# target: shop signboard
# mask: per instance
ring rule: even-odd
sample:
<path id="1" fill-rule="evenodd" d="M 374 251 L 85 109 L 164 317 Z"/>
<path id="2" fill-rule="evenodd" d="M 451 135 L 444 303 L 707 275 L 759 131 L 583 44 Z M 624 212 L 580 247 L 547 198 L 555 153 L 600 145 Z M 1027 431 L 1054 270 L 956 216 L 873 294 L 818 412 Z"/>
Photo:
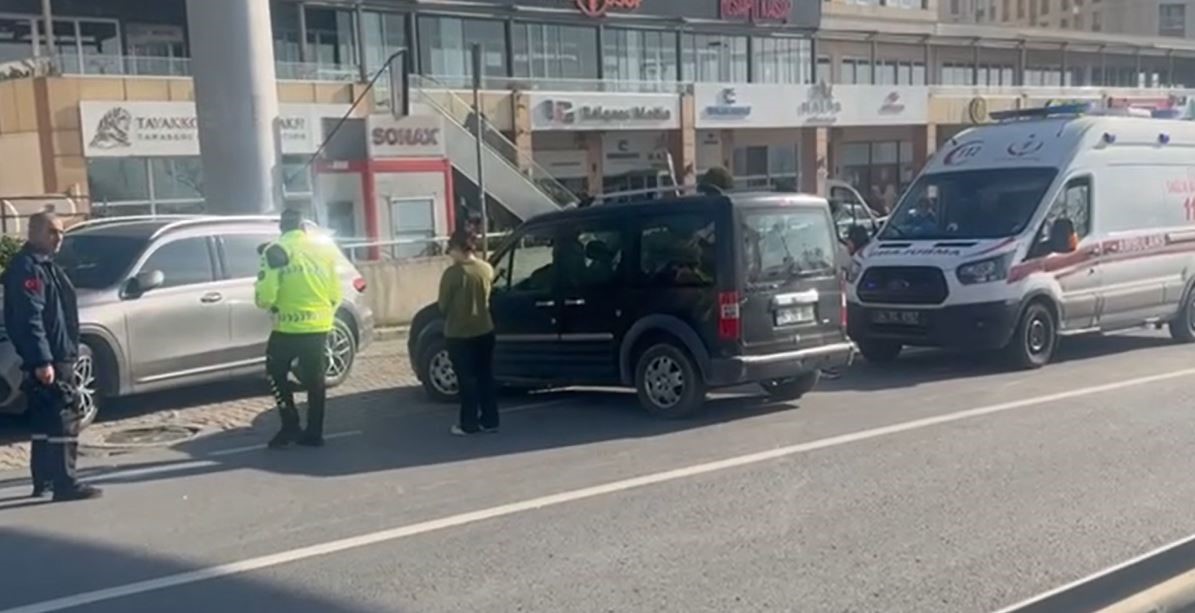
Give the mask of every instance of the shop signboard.
<path id="1" fill-rule="evenodd" d="M 390 114 L 370 115 L 367 121 L 367 142 L 368 154 L 371 159 L 390 158 L 443 158 L 446 154 L 443 117 L 439 115 L 414 115 L 398 118 Z"/>
<path id="2" fill-rule="evenodd" d="M 817 29 L 820 25 L 823 0 L 489 0 L 508 9 L 545 9 L 563 13 L 572 13 L 587 19 L 603 19 L 624 16 L 679 18 L 736 22 L 747 22 L 788 25 L 800 28 Z"/>
<path id="3" fill-rule="evenodd" d="M 85 157 L 170 157 L 199 155 L 198 121 L 194 102 L 109 101 L 82 101 L 80 106 L 83 148 Z M 282 104 L 279 108 L 279 131 L 282 154 L 311 155 L 318 149 L 322 137 L 321 120 L 326 117 L 338 118 L 348 111 L 349 105 L 332 104 L 306 105 Z"/>
<path id="4" fill-rule="evenodd" d="M 668 168 L 668 134 L 660 132 L 630 132 L 618 134 L 603 134 L 603 172 L 607 177 L 648 170 L 664 170 Z"/>
<path id="5" fill-rule="evenodd" d="M 633 130 L 656 129 L 667 130 L 679 128 L 679 96 L 670 94 L 582 93 L 566 92 L 538 92 L 531 96 L 532 124 L 533 130 L 562 130 L 575 131 L 598 130 Z"/>
<path id="6" fill-rule="evenodd" d="M 823 126 L 869 126 L 923 124 L 929 120 L 929 92 L 927 87 L 872 85 L 832 85 L 820 83 L 810 85 L 745 84 L 731 88 L 717 84 L 695 84 L 694 93 L 698 109 L 697 128 L 773 128 Z M 731 103 L 725 92 L 732 90 Z"/>

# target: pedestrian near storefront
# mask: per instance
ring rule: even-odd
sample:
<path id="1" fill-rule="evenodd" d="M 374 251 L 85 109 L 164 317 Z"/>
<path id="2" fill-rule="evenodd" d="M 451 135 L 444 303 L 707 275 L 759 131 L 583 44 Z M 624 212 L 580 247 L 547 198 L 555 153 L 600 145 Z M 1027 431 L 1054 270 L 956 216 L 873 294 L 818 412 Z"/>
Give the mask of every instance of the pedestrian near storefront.
<path id="1" fill-rule="evenodd" d="M 76 475 L 77 447 L 83 412 L 75 365 L 79 356 L 80 338 L 78 313 L 75 290 L 63 269 L 53 261 L 61 245 L 64 232 L 63 221 L 49 211 L 33 215 L 29 220 L 27 242 L 9 264 L 1 279 L 4 287 L 4 319 L 7 332 L 21 360 L 24 377 L 23 387 L 33 427 L 30 463 L 34 497 L 41 497 L 52 488 L 54 502 L 98 498 L 103 493 L 99 489 L 79 482 Z"/>
<path id="2" fill-rule="evenodd" d="M 444 273 L 441 280 L 438 304 L 444 319 L 444 332 L 450 356 L 459 382 L 460 404 L 459 422 L 450 429 L 454 435 L 465 436 L 482 432 L 497 432 L 499 425 L 499 418 L 493 374 L 494 328 L 490 312 L 490 297 L 494 273 L 492 267 L 477 255 L 477 238 L 472 232 L 455 233 L 449 242 L 448 251 L 454 262 Z"/>
<path id="3" fill-rule="evenodd" d="M 326 340 L 335 323 L 335 314 L 343 296 L 336 268 L 335 246 L 317 239 L 306 232 L 301 212 L 286 209 L 280 218 L 281 237 L 263 250 L 261 267 L 255 289 L 257 307 L 271 311 L 274 319 L 274 327 L 267 344 L 267 372 L 274 397 L 280 412 L 281 428 L 269 443 L 270 448 L 283 448 L 295 443 L 311 447 L 322 447 L 326 397 Z M 307 393 L 307 427 L 302 430 L 290 375 L 297 361 L 297 374 Z"/>

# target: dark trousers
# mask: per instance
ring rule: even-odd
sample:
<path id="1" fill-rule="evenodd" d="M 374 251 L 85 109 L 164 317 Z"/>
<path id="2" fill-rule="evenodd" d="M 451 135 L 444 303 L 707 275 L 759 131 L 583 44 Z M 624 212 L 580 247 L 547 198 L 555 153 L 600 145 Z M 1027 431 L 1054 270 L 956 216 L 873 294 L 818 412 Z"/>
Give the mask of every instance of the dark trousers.
<path id="1" fill-rule="evenodd" d="M 79 434 L 82 416 L 73 364 L 57 364 L 55 368 L 56 382 L 48 386 L 38 382 L 30 372 L 24 385 L 33 430 L 31 446 L 31 476 L 35 485 L 51 484 L 56 491 L 69 491 L 77 486 L 76 466 Z"/>
<path id="2" fill-rule="evenodd" d="M 283 333 L 275 331 L 270 336 L 267 347 L 267 371 L 274 397 L 280 412 L 283 429 L 294 432 L 300 429 L 299 416 L 294 397 L 294 387 L 289 376 L 296 361 L 298 365 L 297 373 L 300 382 L 306 391 L 308 404 L 306 433 L 312 436 L 322 436 L 326 399 L 326 333 L 300 334 Z"/>
<path id="3" fill-rule="evenodd" d="M 465 432 L 475 432 L 482 428 L 491 429 L 499 427 L 499 416 L 496 399 L 496 392 L 493 374 L 493 357 L 495 338 L 493 333 L 471 338 L 447 338 L 447 346 L 459 384 L 461 406 L 459 420 L 459 425 Z"/>

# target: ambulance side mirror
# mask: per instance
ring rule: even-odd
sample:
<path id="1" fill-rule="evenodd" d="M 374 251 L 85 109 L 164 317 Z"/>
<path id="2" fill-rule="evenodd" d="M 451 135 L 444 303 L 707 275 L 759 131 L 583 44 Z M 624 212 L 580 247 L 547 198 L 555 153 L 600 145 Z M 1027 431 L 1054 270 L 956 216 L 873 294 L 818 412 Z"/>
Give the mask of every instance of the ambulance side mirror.
<path id="1" fill-rule="evenodd" d="M 1050 253 L 1070 253 L 1076 250 L 1077 246 L 1076 234 L 1074 223 L 1070 220 L 1066 218 L 1060 218 L 1053 223 L 1048 240 Z"/>

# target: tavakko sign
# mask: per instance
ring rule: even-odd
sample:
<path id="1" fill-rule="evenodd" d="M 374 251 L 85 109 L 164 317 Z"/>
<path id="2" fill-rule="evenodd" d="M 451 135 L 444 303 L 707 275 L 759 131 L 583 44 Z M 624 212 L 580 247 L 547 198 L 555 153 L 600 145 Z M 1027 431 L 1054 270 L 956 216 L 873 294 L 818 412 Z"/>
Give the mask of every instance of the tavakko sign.
<path id="1" fill-rule="evenodd" d="M 198 121 L 194 104 L 190 102 L 144 102 L 82 101 L 80 107 L 84 156 L 89 157 L 178 157 L 199 155 Z M 349 105 L 306 105 L 282 104 L 279 111 L 278 128 L 283 154 L 310 155 L 318 149 L 321 138 L 321 118 L 338 118 L 348 111 Z"/>

